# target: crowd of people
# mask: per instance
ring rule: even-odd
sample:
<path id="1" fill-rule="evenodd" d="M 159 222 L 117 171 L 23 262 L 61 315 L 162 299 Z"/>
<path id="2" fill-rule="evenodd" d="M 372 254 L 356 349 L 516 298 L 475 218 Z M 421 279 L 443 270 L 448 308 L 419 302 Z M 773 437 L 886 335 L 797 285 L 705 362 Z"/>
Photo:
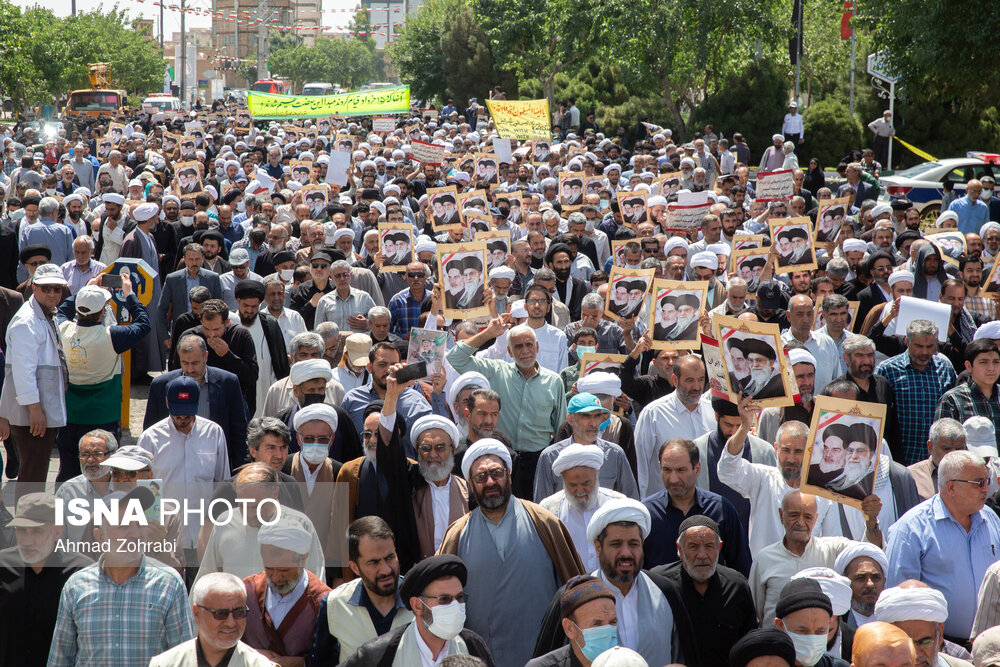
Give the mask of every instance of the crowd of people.
<path id="1" fill-rule="evenodd" d="M 879 165 L 868 148 L 844 160 L 842 183 L 791 159 L 805 132 L 794 104 L 755 173 L 794 168 L 791 195 L 767 201 L 756 196 L 751 150 L 738 132 L 728 142 L 709 126 L 687 143 L 646 122 L 637 137 L 607 136 L 569 100 L 549 141 L 498 141 L 494 122 L 473 103 L 463 118 L 450 102 L 439 115 L 414 111 L 389 132 L 372 132 L 371 117 L 241 122 L 237 108 L 68 120 L 50 137 L 30 123 L 4 128 L 0 220 L 0 433 L 5 453 L 0 552 L 0 665 L 280 665 L 560 667 L 986 666 L 1000 664 L 999 319 L 989 280 L 1000 252 L 1000 210 L 988 179 L 973 180 L 936 220 L 926 221 L 906 198 L 880 199 Z M 776 326 L 794 385 L 794 403 L 760 409 L 752 399 L 759 345 L 732 346 L 751 366 L 732 370 L 733 394 L 711 390 L 702 348 L 657 342 L 712 335 L 716 316 Z M 655 304 L 641 281 L 627 307 L 615 309 L 608 278 L 617 268 L 707 287 L 705 298 Z M 816 439 L 817 399 L 885 406 L 884 432 L 844 425 Z M 849 495 L 862 487 L 840 480 L 859 442 L 879 451 L 870 486 L 850 501 L 800 488 L 805 467 Z M 169 500 L 236 501 L 238 509 L 197 522 L 165 511 Z M 688 231 L 674 229 L 673 205 L 698 192 L 708 199 L 704 216 Z M 745 276 L 729 260 L 737 244 L 752 236 L 771 249 Z M 813 268 L 780 272 L 781 245 L 804 247 Z M 659 307 L 681 310 L 683 337 L 652 330 Z M 80 508 L 139 506 L 146 521 L 113 521 Z M 138 385 L 149 385 L 142 423 L 121 424 Z M 475 257 L 473 220 L 507 240 Z M 413 140 L 444 147 L 442 165 L 414 161 Z M 572 206 L 560 202 L 559 175 L 582 172 Z M 770 242 L 769 229 L 786 217 L 806 231 Z M 642 220 L 623 217 L 622 193 L 643 201 Z M 954 257 L 936 236 L 950 230 L 965 242 Z M 872 129 L 882 150 L 893 129 L 888 115 Z M 492 152 L 495 174 L 468 158 Z"/>

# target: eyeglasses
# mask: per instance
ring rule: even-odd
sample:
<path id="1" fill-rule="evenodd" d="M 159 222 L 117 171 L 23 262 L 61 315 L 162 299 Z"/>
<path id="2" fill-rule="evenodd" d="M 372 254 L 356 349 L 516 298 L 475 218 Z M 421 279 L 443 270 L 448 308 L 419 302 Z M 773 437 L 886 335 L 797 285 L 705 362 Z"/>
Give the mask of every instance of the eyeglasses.
<path id="1" fill-rule="evenodd" d="M 407 272 L 407 277 L 416 279 L 421 278 L 426 278 L 425 273 L 421 272 Z"/>
<path id="2" fill-rule="evenodd" d="M 980 488 L 986 487 L 989 483 L 989 481 L 986 477 L 982 479 L 974 480 L 955 479 L 949 481 L 968 483 L 976 486 Z"/>
<path id="3" fill-rule="evenodd" d="M 653 254 L 657 252 L 658 252 L 658 245 L 657 247 L 649 246 L 645 246 L 641 248 L 643 252 L 649 254 Z"/>
<path id="4" fill-rule="evenodd" d="M 536 305 L 544 305 L 548 303 L 548 301 L 544 299 L 536 298 L 530 298 L 525 300 L 525 304 L 529 306 Z"/>
<path id="5" fill-rule="evenodd" d="M 330 442 L 331 437 L 315 436 L 299 436 L 300 442 L 304 444 L 326 444 Z"/>
<path id="6" fill-rule="evenodd" d="M 367 431 L 363 431 L 362 436 L 363 436 L 363 440 L 367 441 L 370 440 L 375 439 L 376 435 L 376 431 L 369 431 L 365 430 Z"/>
<path id="7" fill-rule="evenodd" d="M 418 451 L 422 454 L 428 454 L 432 451 L 437 454 L 443 454 L 448 450 L 449 445 L 443 444 L 439 444 L 432 447 L 429 445 L 425 445 L 418 447 Z"/>
<path id="8" fill-rule="evenodd" d="M 316 263 L 311 263 L 311 268 L 316 269 L 325 270 L 330 268 L 329 264 L 318 262 L 314 262 Z"/>
<path id="9" fill-rule="evenodd" d="M 331 274 L 334 279 L 350 278 L 350 273 L 348 272 L 346 273 Z"/>
<path id="10" fill-rule="evenodd" d="M 468 595 L 463 592 L 456 595 L 447 594 L 438 596 L 432 596 L 420 595 L 419 597 L 430 600 L 435 600 L 440 605 L 447 605 L 454 601 L 465 604 L 468 599 Z"/>
<path id="11" fill-rule="evenodd" d="M 114 468 L 112 470 L 112 477 L 124 479 L 126 480 L 137 479 L 140 472 L 146 472 L 150 469 L 148 467 L 137 471 L 131 471 Z"/>
<path id="12" fill-rule="evenodd" d="M 63 286 L 59 285 L 38 285 L 37 287 L 44 293 L 62 293 Z"/>
<path id="13" fill-rule="evenodd" d="M 479 473 L 473 476 L 473 481 L 480 484 L 485 483 L 487 479 L 491 479 L 494 481 L 502 481 L 506 476 L 507 472 L 506 468 L 497 468 Z"/>
<path id="14" fill-rule="evenodd" d="M 109 452 L 105 451 L 106 452 L 80 452 L 79 456 L 80 460 L 103 460 L 109 456 Z"/>
<path id="15" fill-rule="evenodd" d="M 200 608 L 203 609 L 211 614 L 216 621 L 225 621 L 231 613 L 235 620 L 245 619 L 249 611 L 247 606 L 230 609 L 222 609 L 214 610 L 202 605 L 196 605 Z"/>

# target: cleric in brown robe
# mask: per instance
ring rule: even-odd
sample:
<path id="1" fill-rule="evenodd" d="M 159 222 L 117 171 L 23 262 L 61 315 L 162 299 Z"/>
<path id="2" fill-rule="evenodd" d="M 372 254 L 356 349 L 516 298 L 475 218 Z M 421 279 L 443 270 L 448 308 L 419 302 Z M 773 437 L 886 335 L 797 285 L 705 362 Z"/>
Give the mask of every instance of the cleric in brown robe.
<path id="1" fill-rule="evenodd" d="M 249 611 L 242 641 L 276 662 L 283 662 L 289 658 L 307 658 L 312 647 L 315 627 L 321 602 L 331 589 L 304 566 L 312 541 L 311 534 L 295 522 L 280 519 L 272 524 L 261 527 L 257 538 L 265 570 L 244 579 Z"/>

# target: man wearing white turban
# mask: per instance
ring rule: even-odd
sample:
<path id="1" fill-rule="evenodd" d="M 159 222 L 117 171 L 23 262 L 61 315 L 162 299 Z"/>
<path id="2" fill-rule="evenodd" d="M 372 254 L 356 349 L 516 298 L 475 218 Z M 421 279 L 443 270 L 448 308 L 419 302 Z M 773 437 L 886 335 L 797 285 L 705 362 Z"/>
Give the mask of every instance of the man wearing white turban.
<path id="1" fill-rule="evenodd" d="M 307 658 L 312 647 L 315 627 L 322 600 L 331 589 L 305 567 L 312 540 L 312 535 L 294 520 L 280 519 L 269 525 L 262 526 L 257 535 L 257 540 L 264 570 L 244 579 L 247 595 L 246 605 L 249 609 L 243 641 L 275 662 L 288 665 L 293 660 Z"/>
<path id="2" fill-rule="evenodd" d="M 875 620 L 874 615 L 875 604 L 884 588 L 888 562 L 883 551 L 875 545 L 863 542 L 855 542 L 840 553 L 835 561 L 834 568 L 838 573 L 847 577 L 850 582 L 852 592 L 851 607 L 844 620 L 852 627 L 856 628 Z"/>
<path id="3" fill-rule="evenodd" d="M 547 607 L 559 587 L 573 577 L 583 573 L 583 567 L 568 531 L 558 518 L 536 504 L 511 496 L 511 474 L 512 460 L 508 447 L 490 437 L 474 442 L 465 452 L 461 467 L 479 507 L 450 525 L 439 548 L 439 553 L 456 554 L 469 566 L 469 576 L 465 591 L 468 595 L 466 627 L 485 639 L 498 665 L 524 665 L 532 656 L 532 644 L 527 638 L 536 636 Z"/>
<path id="4" fill-rule="evenodd" d="M 563 488 L 540 501 L 540 505 L 557 516 L 568 529 L 587 572 L 595 572 L 599 565 L 592 541 L 587 538 L 587 527 L 595 512 L 610 500 L 625 498 L 624 494 L 599 486 L 598 473 L 604 462 L 604 452 L 599 446 L 571 443 L 559 452 L 551 466 L 553 472 L 562 479 Z"/>
<path id="5" fill-rule="evenodd" d="M 915 580 L 907 580 L 895 587 L 884 589 L 875 605 L 874 620 L 890 623 L 901 629 L 912 639 L 917 652 L 917 667 L 970 667 L 971 663 L 964 659 L 972 657 L 965 649 L 944 639 L 944 624 L 948 617 L 948 602 L 941 592 Z"/>

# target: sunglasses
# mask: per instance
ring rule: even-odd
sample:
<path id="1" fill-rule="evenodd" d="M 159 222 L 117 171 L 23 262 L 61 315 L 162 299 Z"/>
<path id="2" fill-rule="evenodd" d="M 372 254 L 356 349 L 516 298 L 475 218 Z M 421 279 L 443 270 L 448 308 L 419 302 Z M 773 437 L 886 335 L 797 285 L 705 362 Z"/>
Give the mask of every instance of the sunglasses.
<path id="1" fill-rule="evenodd" d="M 241 620 L 247 617 L 249 609 L 247 606 L 230 609 L 220 609 L 214 610 L 201 605 L 196 605 L 200 608 L 203 609 L 211 614 L 216 621 L 225 621 L 229 616 L 231 614 L 235 620 Z"/>
<path id="2" fill-rule="evenodd" d="M 409 272 L 405 275 L 410 278 L 424 278 L 425 274 L 422 272 Z"/>
<path id="3" fill-rule="evenodd" d="M 63 288 L 61 285 L 36 285 L 43 293 L 61 293 Z"/>
<path id="4" fill-rule="evenodd" d="M 497 468 L 492 470 L 482 472 L 474 475 L 472 479 L 479 484 L 485 483 L 487 479 L 491 479 L 494 481 L 502 481 L 507 475 L 507 468 Z"/>
<path id="5" fill-rule="evenodd" d="M 329 269 L 330 265 L 329 264 L 317 262 L 318 263 L 311 263 L 311 268 L 314 269 L 318 269 L 322 270 Z"/>
<path id="6" fill-rule="evenodd" d="M 989 484 L 989 480 L 985 478 L 981 479 L 973 480 L 955 479 L 949 481 L 968 483 L 976 486 L 979 488 L 984 488 Z"/>

